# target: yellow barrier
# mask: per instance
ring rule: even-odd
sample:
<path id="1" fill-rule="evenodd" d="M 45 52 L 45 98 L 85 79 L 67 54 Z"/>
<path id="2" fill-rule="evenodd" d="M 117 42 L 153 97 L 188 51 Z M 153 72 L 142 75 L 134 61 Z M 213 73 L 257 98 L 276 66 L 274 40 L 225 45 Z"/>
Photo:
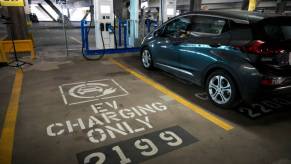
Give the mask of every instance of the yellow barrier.
<path id="1" fill-rule="evenodd" d="M 8 53 L 5 53 L 1 44 L 0 45 L 0 63 L 8 63 L 9 62 L 9 58 Z"/>
<path id="2" fill-rule="evenodd" d="M 31 59 L 34 60 L 36 58 L 36 54 L 34 49 L 33 42 L 32 40 L 15 40 L 14 42 L 15 44 L 16 52 L 30 52 L 31 54 Z M 0 43 L 3 49 L 4 53 L 8 53 L 8 54 L 14 51 L 13 48 L 13 46 L 12 41 L 8 40 L 10 41 L 0 41 Z"/>

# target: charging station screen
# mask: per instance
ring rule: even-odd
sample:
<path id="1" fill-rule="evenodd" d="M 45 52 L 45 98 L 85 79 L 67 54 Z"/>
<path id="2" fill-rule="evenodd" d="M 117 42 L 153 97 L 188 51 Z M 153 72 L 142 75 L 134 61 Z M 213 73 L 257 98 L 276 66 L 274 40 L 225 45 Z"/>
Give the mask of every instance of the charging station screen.
<path id="1" fill-rule="evenodd" d="M 174 9 L 172 8 L 168 8 L 167 11 L 167 15 L 174 15 Z"/>
<path id="2" fill-rule="evenodd" d="M 101 5 L 100 8 L 101 14 L 110 14 L 111 13 L 110 6 L 108 5 Z"/>

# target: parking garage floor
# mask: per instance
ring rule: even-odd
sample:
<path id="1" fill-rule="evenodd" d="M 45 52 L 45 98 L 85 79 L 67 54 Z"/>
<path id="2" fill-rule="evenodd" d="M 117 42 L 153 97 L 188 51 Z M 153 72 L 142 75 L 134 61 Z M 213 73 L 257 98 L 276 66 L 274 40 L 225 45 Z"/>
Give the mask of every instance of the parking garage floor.
<path id="1" fill-rule="evenodd" d="M 1 129 L 2 135 L 9 137 L 15 129 L 14 135 L 9 138 L 7 142 L 1 142 L 1 154 L 11 146 L 11 156 L 7 150 L 3 160 L 10 161 L 10 156 L 14 164 L 53 163 L 159 163 L 165 162 L 176 163 L 223 163 L 286 164 L 291 163 L 291 114 L 290 110 L 291 102 L 291 95 L 277 96 L 268 96 L 253 104 L 243 104 L 235 110 L 220 109 L 212 105 L 201 88 L 180 80 L 160 70 L 148 71 L 143 69 L 140 63 L 138 54 L 109 56 L 99 61 L 88 61 L 82 58 L 80 52 L 73 52 L 67 57 L 62 47 L 38 46 L 37 51 L 38 57 L 33 66 L 25 66 L 22 72 L 13 68 L 5 67 L 0 67 L 2 85 L 0 85 Z M 14 121 L 5 121 L 13 116 L 18 117 L 15 121 L 16 127 L 11 126 Z M 19 106 L 15 103 L 19 95 Z"/>

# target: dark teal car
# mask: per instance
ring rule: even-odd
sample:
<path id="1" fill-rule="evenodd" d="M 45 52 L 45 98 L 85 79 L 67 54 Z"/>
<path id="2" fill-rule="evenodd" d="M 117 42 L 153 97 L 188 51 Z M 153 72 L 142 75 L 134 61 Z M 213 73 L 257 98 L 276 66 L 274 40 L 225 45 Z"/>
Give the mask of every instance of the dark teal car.
<path id="1" fill-rule="evenodd" d="M 211 101 L 216 105 L 225 108 L 231 108 L 243 101 L 249 102 L 253 101 L 263 93 L 267 92 L 276 93 L 289 92 L 291 85 L 291 18 L 287 16 L 253 12 L 255 13 L 232 11 L 226 12 L 216 11 L 201 11 L 181 15 L 174 18 L 161 25 L 158 29 L 146 36 L 143 41 L 141 47 L 141 60 L 143 65 L 147 70 L 156 67 L 189 81 L 197 85 L 205 88 Z"/>

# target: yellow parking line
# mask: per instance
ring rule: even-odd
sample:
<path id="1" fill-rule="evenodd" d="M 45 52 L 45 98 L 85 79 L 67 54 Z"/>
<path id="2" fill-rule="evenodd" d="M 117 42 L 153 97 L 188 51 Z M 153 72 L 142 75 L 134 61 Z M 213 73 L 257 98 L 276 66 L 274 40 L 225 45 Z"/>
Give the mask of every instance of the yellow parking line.
<path id="1" fill-rule="evenodd" d="M 22 85 L 23 77 L 23 73 L 19 68 L 16 72 L 12 91 L 11 96 L 6 114 L 2 131 L 0 141 L 0 163 L 3 164 L 11 164 L 12 162 L 12 156 L 14 140 L 15 127 L 16 123 L 17 115 L 19 107 L 19 101 Z"/>
<path id="2" fill-rule="evenodd" d="M 227 131 L 232 130 L 234 127 L 228 123 L 219 118 L 212 114 L 206 111 L 202 108 L 197 105 L 190 102 L 184 98 L 176 94 L 165 87 L 157 83 L 143 75 L 135 71 L 115 60 L 111 58 L 110 61 L 126 71 L 130 73 L 136 77 L 140 79 L 146 83 L 150 85 L 156 89 L 167 95 L 171 97 L 188 108 L 202 116 L 204 118 L 208 120 Z"/>

